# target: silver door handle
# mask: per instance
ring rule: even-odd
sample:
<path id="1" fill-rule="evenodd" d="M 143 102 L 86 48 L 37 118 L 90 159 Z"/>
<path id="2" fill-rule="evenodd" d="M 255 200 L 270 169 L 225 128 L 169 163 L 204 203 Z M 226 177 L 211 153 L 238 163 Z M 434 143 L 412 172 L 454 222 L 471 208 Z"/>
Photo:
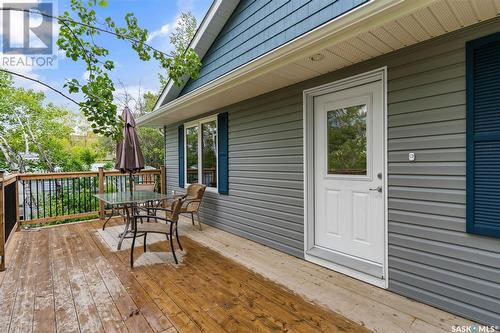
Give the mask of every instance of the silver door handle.
<path id="1" fill-rule="evenodd" d="M 379 186 L 375 188 L 371 188 L 368 190 L 372 191 L 376 191 L 380 193 L 382 192 L 382 186 Z"/>

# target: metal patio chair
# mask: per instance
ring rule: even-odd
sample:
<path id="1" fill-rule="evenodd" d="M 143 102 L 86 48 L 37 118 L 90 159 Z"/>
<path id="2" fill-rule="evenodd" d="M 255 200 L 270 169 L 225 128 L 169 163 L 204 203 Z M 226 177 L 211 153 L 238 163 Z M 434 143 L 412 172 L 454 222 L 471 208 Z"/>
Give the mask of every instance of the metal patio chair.
<path id="1" fill-rule="evenodd" d="M 194 216 L 196 214 L 199 226 L 200 232 L 202 229 L 202 225 L 200 217 L 198 212 L 207 186 L 203 184 L 190 184 L 186 190 L 186 194 L 178 196 L 184 200 L 184 203 L 180 211 L 181 214 L 190 214 L 193 226 L 195 225 Z"/>
<path id="2" fill-rule="evenodd" d="M 143 249 L 146 253 L 147 241 L 147 233 L 153 233 L 164 234 L 170 242 L 170 246 L 175 263 L 178 264 L 178 260 L 175 251 L 173 243 L 173 237 L 175 236 L 179 247 L 182 252 L 183 248 L 179 240 L 178 230 L 177 227 L 179 215 L 183 202 L 181 198 L 172 201 L 170 209 L 162 208 L 158 207 L 150 208 L 147 215 L 138 214 L 133 216 L 134 231 L 130 256 L 130 264 L 133 268 L 134 258 L 134 251 L 135 241 L 137 237 L 144 236 Z M 165 217 L 155 214 L 159 211 L 165 211 Z M 144 218 L 148 218 L 146 222 L 142 221 Z M 143 223 L 138 223 L 139 219 Z"/>
<path id="3" fill-rule="evenodd" d="M 152 182 L 154 183 L 146 183 L 138 184 L 134 183 L 133 188 L 134 191 L 147 191 L 154 192 L 156 188 L 157 182 Z M 143 210 L 149 208 L 159 207 L 161 205 L 161 201 L 149 201 L 145 203 L 137 206 L 138 209 L 142 209 Z"/>

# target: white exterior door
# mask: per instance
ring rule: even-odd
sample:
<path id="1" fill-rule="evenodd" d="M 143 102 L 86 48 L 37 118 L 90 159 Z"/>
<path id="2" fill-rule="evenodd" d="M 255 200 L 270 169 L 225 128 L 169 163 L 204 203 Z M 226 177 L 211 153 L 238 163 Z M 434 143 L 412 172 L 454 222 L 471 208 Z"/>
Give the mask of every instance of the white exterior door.
<path id="1" fill-rule="evenodd" d="M 313 100 L 314 124 L 314 246 L 312 254 L 335 264 L 382 279 L 384 275 L 385 241 L 384 201 L 384 166 L 385 136 L 383 80 L 376 81 L 315 96 Z"/>

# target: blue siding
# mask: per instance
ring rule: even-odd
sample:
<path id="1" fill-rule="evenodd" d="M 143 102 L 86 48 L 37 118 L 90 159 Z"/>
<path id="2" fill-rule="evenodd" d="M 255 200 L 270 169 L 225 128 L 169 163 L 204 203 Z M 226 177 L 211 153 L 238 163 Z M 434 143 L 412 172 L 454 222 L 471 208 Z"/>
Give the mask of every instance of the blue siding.
<path id="1" fill-rule="evenodd" d="M 500 80 L 500 32 L 467 43 L 467 232 L 500 237 L 500 206 L 497 199 L 500 195 Z"/>
<path id="2" fill-rule="evenodd" d="M 198 79 L 189 81 L 181 93 L 182 95 L 195 89 L 239 67 L 327 22 L 345 13 L 368 1 L 366 0 L 339 0 L 335 1 L 321 0 L 242 0 L 237 7 L 207 53 L 202 60 L 203 65 Z"/>

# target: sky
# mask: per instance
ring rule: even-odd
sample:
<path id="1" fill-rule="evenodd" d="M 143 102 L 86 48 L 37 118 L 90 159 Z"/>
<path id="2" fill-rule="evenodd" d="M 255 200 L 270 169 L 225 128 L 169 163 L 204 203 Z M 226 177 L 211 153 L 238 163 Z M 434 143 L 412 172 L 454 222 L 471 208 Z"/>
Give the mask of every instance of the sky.
<path id="1" fill-rule="evenodd" d="M 149 43 L 154 47 L 166 52 L 170 51 L 169 35 L 175 27 L 175 23 L 181 12 L 191 11 L 200 23 L 211 4 L 212 0 L 109 0 L 106 8 L 98 7 L 97 16 L 102 19 L 109 16 L 113 18 L 117 24 L 121 24 L 126 13 L 133 12 L 138 19 L 139 25 L 149 31 Z M 114 61 L 116 67 L 112 75 L 118 95 L 122 89 L 122 84 L 131 96 L 138 96 L 139 92 L 151 91 L 156 92 L 159 88 L 158 73 L 163 71 L 155 60 L 144 62 L 140 60 L 127 42 L 115 39 L 111 36 L 101 36 L 97 41 L 110 50 L 109 58 Z M 61 54 L 57 55 L 57 69 L 39 68 L 35 69 L 21 68 L 10 68 L 14 71 L 17 71 L 45 82 L 59 89 L 63 89 L 64 80 L 75 78 L 79 80 L 84 79 L 86 74 L 83 64 L 75 62 Z M 19 78 L 14 80 L 17 85 L 46 92 L 47 100 L 55 104 L 67 107 L 77 112 L 77 107 L 63 97 L 36 83 Z M 54 0 L 57 14 L 69 9 L 69 0 Z M 0 3 L 13 2 L 12 0 L 0 0 Z M 54 49 L 57 51 L 57 44 Z"/>

